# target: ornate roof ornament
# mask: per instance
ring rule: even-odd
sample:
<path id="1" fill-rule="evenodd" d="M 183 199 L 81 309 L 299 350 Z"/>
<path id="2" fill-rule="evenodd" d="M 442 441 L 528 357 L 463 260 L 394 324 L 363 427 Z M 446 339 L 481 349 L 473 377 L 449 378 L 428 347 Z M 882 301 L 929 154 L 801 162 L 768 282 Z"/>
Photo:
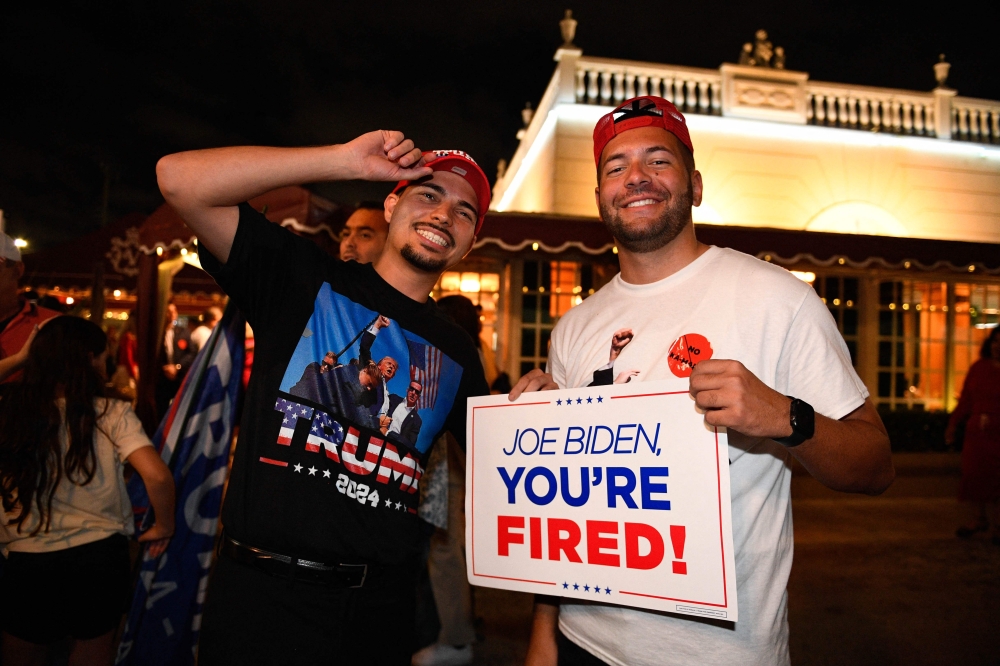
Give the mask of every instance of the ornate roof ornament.
<path id="1" fill-rule="evenodd" d="M 761 29 L 755 33 L 755 43 L 746 42 L 743 46 L 738 61 L 740 65 L 785 69 L 785 53 L 783 47 L 774 47 L 768 38 L 768 34 L 765 30 Z"/>
<path id="2" fill-rule="evenodd" d="M 939 54 L 939 62 L 934 64 L 934 72 L 938 85 L 937 87 L 941 89 L 947 89 L 946 81 L 950 70 L 951 65 L 945 59 L 945 54 Z"/>
<path id="3" fill-rule="evenodd" d="M 567 9 L 563 18 L 559 23 L 562 37 L 564 41 L 562 48 L 577 48 L 573 43 L 578 22 L 572 16 L 572 10 Z"/>

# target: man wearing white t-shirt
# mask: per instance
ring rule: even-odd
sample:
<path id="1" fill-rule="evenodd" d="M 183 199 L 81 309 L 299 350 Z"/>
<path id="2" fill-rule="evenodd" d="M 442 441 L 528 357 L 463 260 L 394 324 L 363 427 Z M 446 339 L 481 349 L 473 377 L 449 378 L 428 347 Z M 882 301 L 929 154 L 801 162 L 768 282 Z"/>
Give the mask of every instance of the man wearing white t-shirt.
<path id="1" fill-rule="evenodd" d="M 698 243 L 690 210 L 701 203 L 703 183 L 694 167 L 693 148 L 684 118 L 673 105 L 659 97 L 642 97 L 627 101 L 598 122 L 594 132 L 594 154 L 598 170 L 597 205 L 618 246 L 621 274 L 562 318 L 553 332 L 547 374 L 536 370 L 523 377 L 509 394 L 512 400 L 525 391 L 586 386 L 608 367 L 608 338 L 613 338 L 613 363 L 630 371 L 632 382 L 690 376 L 690 392 L 709 425 L 728 428 L 733 528 L 740 619 L 736 623 L 547 597 L 537 600 L 527 664 L 610 664 L 634 666 L 680 664 L 789 664 L 786 584 L 792 561 L 792 528 L 790 495 L 791 455 L 827 487 L 848 492 L 882 493 L 894 478 L 888 437 L 830 314 L 813 289 L 783 269 L 735 251 Z M 628 343 L 616 350 L 614 341 L 628 328 Z"/>
<path id="2" fill-rule="evenodd" d="M 405 398 L 394 394 L 389 394 L 388 409 L 387 414 L 380 419 L 382 432 L 391 439 L 403 442 L 411 447 L 415 447 L 422 423 L 421 419 L 418 413 L 417 405 L 423 386 L 415 380 L 409 383 Z"/>

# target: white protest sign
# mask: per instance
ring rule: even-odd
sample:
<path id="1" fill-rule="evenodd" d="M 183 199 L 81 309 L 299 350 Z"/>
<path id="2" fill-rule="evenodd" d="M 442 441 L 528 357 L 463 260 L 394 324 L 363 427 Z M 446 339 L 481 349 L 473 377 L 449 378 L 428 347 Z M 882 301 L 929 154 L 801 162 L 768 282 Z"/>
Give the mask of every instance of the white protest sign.
<path id="1" fill-rule="evenodd" d="M 689 394 L 686 379 L 527 393 L 512 404 L 505 395 L 469 398 L 466 518 L 467 571 L 471 584 L 737 621 L 735 569 L 731 525 L 729 471 L 726 434 L 706 426 Z"/>

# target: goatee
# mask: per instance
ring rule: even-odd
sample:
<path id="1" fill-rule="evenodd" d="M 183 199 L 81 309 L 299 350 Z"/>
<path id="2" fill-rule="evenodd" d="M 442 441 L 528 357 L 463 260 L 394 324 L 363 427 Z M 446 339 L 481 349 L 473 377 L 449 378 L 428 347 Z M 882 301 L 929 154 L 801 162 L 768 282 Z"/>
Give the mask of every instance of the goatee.
<path id="1" fill-rule="evenodd" d="M 664 247 L 677 237 L 691 221 L 691 211 L 693 200 L 693 189 L 691 182 L 683 193 L 670 198 L 670 203 L 662 215 L 643 224 L 628 226 L 622 219 L 618 210 L 610 205 L 601 204 L 600 209 L 601 217 L 619 245 L 627 251 L 635 253 L 649 253 Z M 660 195 L 661 193 L 648 189 L 628 193 L 630 197 L 646 193 Z"/>
<path id="2" fill-rule="evenodd" d="M 447 260 L 443 258 L 437 259 L 419 254 L 412 244 L 407 243 L 401 250 L 401 257 L 416 268 L 429 273 L 436 272 L 440 272 L 447 268 Z"/>

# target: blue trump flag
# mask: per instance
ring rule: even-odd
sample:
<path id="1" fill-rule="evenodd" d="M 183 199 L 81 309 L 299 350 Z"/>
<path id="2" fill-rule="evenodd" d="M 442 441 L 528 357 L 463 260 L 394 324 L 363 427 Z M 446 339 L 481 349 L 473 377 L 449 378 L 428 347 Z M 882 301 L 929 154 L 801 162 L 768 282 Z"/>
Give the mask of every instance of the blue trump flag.
<path id="1" fill-rule="evenodd" d="M 172 471 L 176 487 L 176 530 L 166 551 L 157 559 L 144 554 L 131 607 L 116 659 L 116 665 L 175 666 L 194 664 L 203 604 L 212 560 L 238 398 L 241 390 L 245 335 L 245 321 L 238 309 L 231 304 L 199 354 L 152 441 Z M 153 524 L 144 485 L 137 474 L 129 482 L 128 490 L 141 530 Z"/>

